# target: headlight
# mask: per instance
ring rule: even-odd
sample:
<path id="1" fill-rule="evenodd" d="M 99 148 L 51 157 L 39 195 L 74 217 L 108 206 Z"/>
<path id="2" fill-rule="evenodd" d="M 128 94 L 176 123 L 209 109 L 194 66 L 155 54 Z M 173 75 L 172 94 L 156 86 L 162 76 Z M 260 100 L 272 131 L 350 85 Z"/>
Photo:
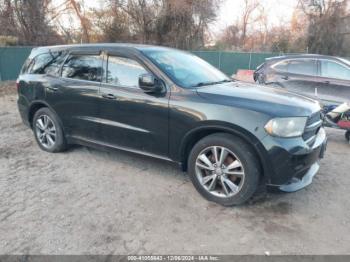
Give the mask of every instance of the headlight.
<path id="1" fill-rule="evenodd" d="M 307 117 L 290 117 L 286 118 L 276 118 L 272 119 L 265 125 L 265 129 L 267 133 L 273 136 L 284 137 L 288 138 L 291 137 L 297 137 L 302 135 L 304 131 L 306 125 L 307 119 Z"/>

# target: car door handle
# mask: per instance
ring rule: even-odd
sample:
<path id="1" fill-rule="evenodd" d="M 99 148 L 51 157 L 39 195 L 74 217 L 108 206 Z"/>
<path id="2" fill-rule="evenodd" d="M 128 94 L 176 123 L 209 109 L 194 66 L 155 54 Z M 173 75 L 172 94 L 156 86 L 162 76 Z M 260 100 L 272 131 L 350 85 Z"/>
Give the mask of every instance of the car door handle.
<path id="1" fill-rule="evenodd" d="M 106 93 L 102 94 L 102 97 L 108 99 L 117 99 L 115 98 L 117 97 L 112 94 L 104 94 Z"/>
<path id="2" fill-rule="evenodd" d="M 287 76 L 283 76 L 282 79 L 285 80 L 289 80 L 289 77 Z"/>
<path id="3" fill-rule="evenodd" d="M 324 81 L 325 84 L 329 85 L 330 83 L 330 81 Z"/>
<path id="4" fill-rule="evenodd" d="M 48 86 L 47 89 L 51 91 L 55 91 L 54 92 L 58 90 L 58 87 L 50 86 Z"/>

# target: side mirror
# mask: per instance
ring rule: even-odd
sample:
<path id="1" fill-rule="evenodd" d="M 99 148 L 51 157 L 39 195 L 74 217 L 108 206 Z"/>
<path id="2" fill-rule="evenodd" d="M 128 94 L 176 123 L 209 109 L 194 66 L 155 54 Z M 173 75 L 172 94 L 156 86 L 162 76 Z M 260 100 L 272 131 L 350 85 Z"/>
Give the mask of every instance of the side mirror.
<path id="1" fill-rule="evenodd" d="M 144 74 L 139 77 L 139 87 L 147 93 L 158 93 L 162 91 L 162 84 L 160 80 L 153 75 L 151 74 Z"/>

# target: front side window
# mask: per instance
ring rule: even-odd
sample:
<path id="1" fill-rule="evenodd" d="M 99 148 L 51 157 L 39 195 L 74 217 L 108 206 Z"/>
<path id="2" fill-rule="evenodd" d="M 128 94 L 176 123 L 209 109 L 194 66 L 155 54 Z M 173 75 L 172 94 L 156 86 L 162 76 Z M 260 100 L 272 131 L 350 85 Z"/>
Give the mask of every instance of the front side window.
<path id="1" fill-rule="evenodd" d="M 185 88 L 190 88 L 230 81 L 230 79 L 223 73 L 208 63 L 198 57 L 194 55 L 189 53 L 171 49 L 161 50 L 146 49 L 142 52 L 154 63 L 167 75 L 173 80 L 176 84 Z"/>
<path id="2" fill-rule="evenodd" d="M 288 72 L 294 74 L 308 75 L 312 76 L 316 76 L 317 72 L 317 65 L 316 60 L 298 59 L 300 60 L 290 60 L 288 66 Z"/>
<path id="3" fill-rule="evenodd" d="M 75 79 L 91 81 L 96 82 L 101 82 L 103 68 L 102 67 L 102 60 L 100 56 L 96 55 L 70 55 L 65 62 L 62 69 L 62 77 Z"/>
<path id="4" fill-rule="evenodd" d="M 129 87 L 138 87 L 139 77 L 143 74 L 147 73 L 146 69 L 139 63 L 135 60 L 123 57 L 113 56 L 108 56 L 107 73 L 107 83 L 120 86 Z"/>
<path id="5" fill-rule="evenodd" d="M 337 79 L 350 80 L 350 68 L 348 68 L 342 65 L 341 64 L 326 60 L 321 60 L 321 75 L 322 77 L 333 78 Z"/>
<path id="6" fill-rule="evenodd" d="M 37 56 L 33 59 L 27 67 L 22 70 L 27 70 L 28 73 L 33 74 L 49 74 L 53 75 L 58 76 L 60 67 L 65 57 L 65 53 L 63 52 L 47 52 L 49 53 L 44 53 Z"/>

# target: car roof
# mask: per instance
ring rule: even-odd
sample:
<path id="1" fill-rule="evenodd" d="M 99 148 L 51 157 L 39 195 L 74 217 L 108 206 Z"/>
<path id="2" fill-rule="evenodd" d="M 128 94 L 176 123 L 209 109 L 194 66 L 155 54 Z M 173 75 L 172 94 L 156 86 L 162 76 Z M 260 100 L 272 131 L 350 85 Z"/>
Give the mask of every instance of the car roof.
<path id="1" fill-rule="evenodd" d="M 313 59 L 324 59 L 340 61 L 344 63 L 346 63 L 347 60 L 343 58 L 332 56 L 316 54 L 294 54 L 290 55 L 286 55 L 273 57 L 267 58 L 266 59 L 267 62 L 272 62 L 290 59 L 310 58 Z"/>
<path id="2" fill-rule="evenodd" d="M 77 51 L 92 50 L 104 49 L 111 50 L 115 49 L 127 51 L 133 51 L 156 50 L 160 50 L 158 51 L 165 50 L 175 50 L 169 47 L 153 45 L 140 44 L 128 43 L 97 43 L 95 44 L 79 44 L 61 45 L 47 46 L 37 47 L 32 50 L 31 56 L 35 56 L 41 53 L 52 51 L 51 52 L 57 51 L 68 50 L 68 51 L 73 50 Z"/>

